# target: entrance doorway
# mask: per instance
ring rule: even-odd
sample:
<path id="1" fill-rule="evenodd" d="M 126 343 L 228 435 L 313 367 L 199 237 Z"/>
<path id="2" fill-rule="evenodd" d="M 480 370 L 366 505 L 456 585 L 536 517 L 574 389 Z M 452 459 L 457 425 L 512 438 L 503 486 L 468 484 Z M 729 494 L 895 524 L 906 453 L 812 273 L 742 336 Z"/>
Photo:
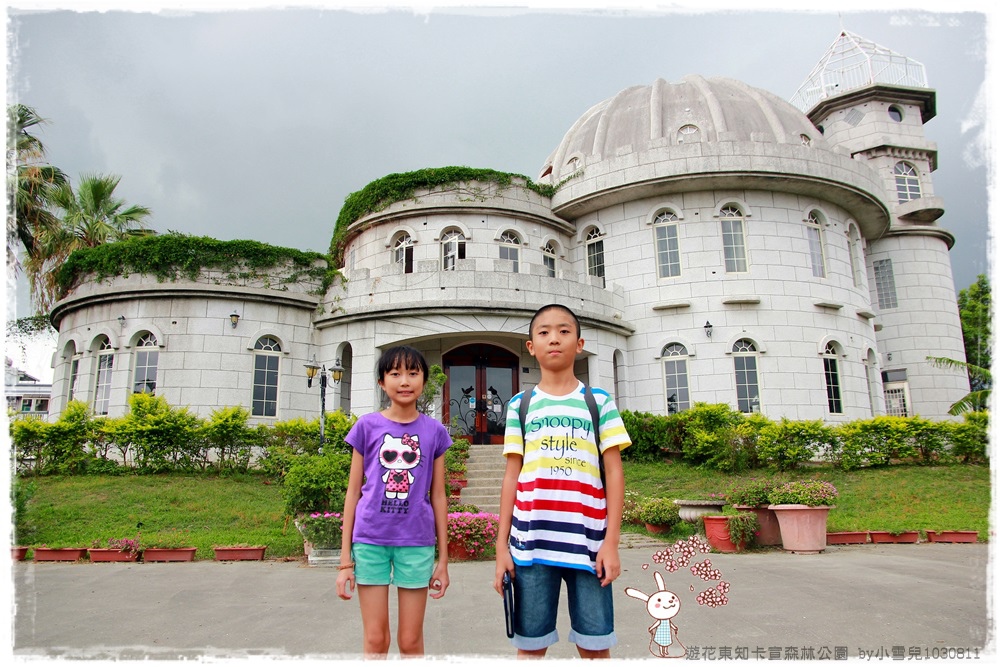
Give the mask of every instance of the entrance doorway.
<path id="1" fill-rule="evenodd" d="M 473 444 L 503 444 L 507 403 L 518 390 L 517 373 L 519 359 L 516 355 L 500 347 L 486 344 L 475 344 L 457 348 L 443 356 L 444 370 L 448 377 L 444 393 L 444 423 L 451 425 L 453 433 L 469 437 Z"/>

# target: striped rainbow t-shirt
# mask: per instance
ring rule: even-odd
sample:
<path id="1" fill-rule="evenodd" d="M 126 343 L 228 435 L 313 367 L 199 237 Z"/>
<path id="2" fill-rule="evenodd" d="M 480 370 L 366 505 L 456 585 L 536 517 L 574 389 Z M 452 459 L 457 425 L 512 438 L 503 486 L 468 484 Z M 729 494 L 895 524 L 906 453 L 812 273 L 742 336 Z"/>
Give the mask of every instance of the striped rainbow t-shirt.
<path id="1" fill-rule="evenodd" d="M 511 558 L 519 565 L 538 563 L 595 571 L 596 554 L 602 544 L 607 528 L 607 518 L 605 492 L 601 481 L 598 455 L 591 414 L 584 397 L 584 386 L 582 381 L 576 390 L 566 396 L 553 396 L 534 388 L 526 420 L 524 440 L 518 411 L 523 393 L 513 396 L 507 409 L 503 455 L 522 454 L 523 464 L 518 479 L 510 541 Z M 612 397 L 603 389 L 591 388 L 599 410 L 601 453 L 610 447 L 626 448 L 631 442 Z"/>

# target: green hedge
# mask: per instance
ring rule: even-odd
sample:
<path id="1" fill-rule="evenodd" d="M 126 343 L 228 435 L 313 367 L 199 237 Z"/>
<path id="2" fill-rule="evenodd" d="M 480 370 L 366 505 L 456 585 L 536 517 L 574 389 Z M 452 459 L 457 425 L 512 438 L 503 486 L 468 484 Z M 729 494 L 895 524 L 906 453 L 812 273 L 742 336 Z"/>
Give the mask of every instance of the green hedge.
<path id="1" fill-rule="evenodd" d="M 622 410 L 622 418 L 633 444 L 623 451 L 623 459 L 644 462 L 662 460 L 666 457 L 678 457 L 696 467 L 731 472 L 739 472 L 764 467 L 782 471 L 796 469 L 811 461 L 825 460 L 844 470 L 904 463 L 929 464 L 948 462 L 983 463 L 988 460 L 988 412 L 965 413 L 963 423 L 947 421 L 936 422 L 919 417 L 895 417 L 883 416 L 831 426 L 818 420 L 771 420 L 759 414 L 745 415 L 724 404 L 697 403 L 690 409 L 675 415 L 665 416 Z"/>

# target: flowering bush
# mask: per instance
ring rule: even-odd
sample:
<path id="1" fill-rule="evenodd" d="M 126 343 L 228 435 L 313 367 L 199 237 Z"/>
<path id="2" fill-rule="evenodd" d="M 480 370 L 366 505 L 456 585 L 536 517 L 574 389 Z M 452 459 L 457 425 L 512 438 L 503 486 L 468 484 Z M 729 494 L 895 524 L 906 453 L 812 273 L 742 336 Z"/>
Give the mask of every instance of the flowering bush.
<path id="1" fill-rule="evenodd" d="M 449 544 L 462 545 L 473 559 L 488 557 L 495 544 L 498 530 L 499 518 L 497 514 L 482 512 L 475 513 L 467 512 L 453 512 L 448 514 L 447 534 Z"/>
<path id="2" fill-rule="evenodd" d="M 726 493 L 727 504 L 756 507 L 769 504 L 769 494 L 774 488 L 774 484 L 771 480 L 751 478 L 751 479 L 741 484 L 734 484 Z"/>
<path id="3" fill-rule="evenodd" d="M 299 518 L 298 523 L 299 529 L 305 539 L 317 548 L 341 548 L 342 542 L 343 516 L 338 512 L 314 512 Z"/>
<path id="4" fill-rule="evenodd" d="M 771 504 L 799 504 L 813 506 L 831 505 L 838 495 L 838 491 L 833 484 L 819 480 L 805 480 L 789 482 L 775 487 L 768 495 L 768 499 Z"/>
<path id="5" fill-rule="evenodd" d="M 142 548 L 139 534 L 134 538 L 112 538 L 107 541 L 107 548 L 117 550 L 131 554 L 138 554 Z M 96 549 L 104 548 L 101 540 L 96 540 L 92 543 L 92 547 Z"/>

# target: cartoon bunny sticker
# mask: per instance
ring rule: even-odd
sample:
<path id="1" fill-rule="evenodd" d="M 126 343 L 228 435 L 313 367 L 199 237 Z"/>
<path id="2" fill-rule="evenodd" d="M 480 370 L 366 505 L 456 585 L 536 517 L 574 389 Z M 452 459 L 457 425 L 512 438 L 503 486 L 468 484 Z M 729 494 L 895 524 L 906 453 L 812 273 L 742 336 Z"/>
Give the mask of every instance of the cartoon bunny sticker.
<path id="1" fill-rule="evenodd" d="M 648 613 L 655 621 L 648 629 L 651 636 L 650 651 L 654 656 L 665 658 L 682 658 L 687 654 L 687 650 L 679 640 L 677 636 L 678 630 L 672 619 L 679 613 L 681 605 L 679 597 L 671 591 L 666 590 L 663 577 L 658 571 L 653 573 L 658 590 L 655 594 L 648 595 L 635 588 L 628 587 L 624 589 L 626 595 L 640 600 L 646 603 Z"/>

